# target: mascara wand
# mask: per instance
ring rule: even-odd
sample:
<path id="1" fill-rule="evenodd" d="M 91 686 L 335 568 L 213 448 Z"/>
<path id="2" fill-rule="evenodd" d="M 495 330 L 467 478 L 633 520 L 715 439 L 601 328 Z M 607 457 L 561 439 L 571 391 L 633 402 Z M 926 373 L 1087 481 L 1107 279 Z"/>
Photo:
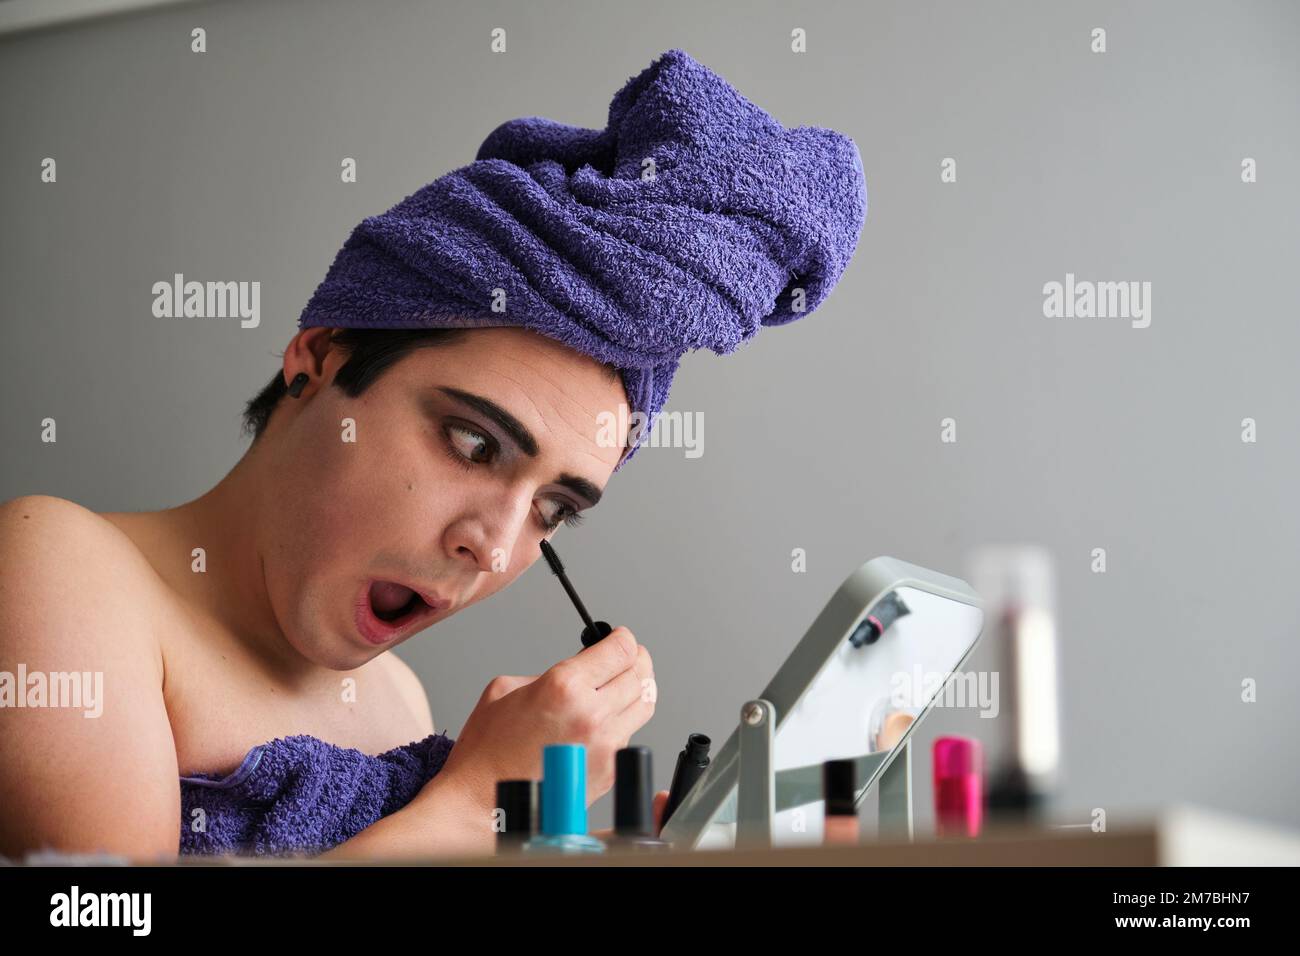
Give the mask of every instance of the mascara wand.
<path id="1" fill-rule="evenodd" d="M 593 620 L 568 578 L 558 555 L 548 541 L 542 540 L 539 546 L 552 571 L 557 576 L 583 621 L 585 626 L 581 634 L 581 641 L 585 649 L 593 645 L 612 632 L 612 627 L 606 622 Z"/>

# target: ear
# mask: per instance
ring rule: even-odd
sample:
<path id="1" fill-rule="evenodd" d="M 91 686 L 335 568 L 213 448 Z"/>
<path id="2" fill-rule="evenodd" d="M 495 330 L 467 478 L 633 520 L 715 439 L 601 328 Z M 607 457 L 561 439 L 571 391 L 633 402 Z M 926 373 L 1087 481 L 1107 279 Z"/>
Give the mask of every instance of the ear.
<path id="1" fill-rule="evenodd" d="M 326 327 L 311 327 L 296 334 L 287 347 L 283 357 L 283 372 L 286 385 L 291 382 L 300 373 L 306 373 L 310 380 L 303 393 L 314 390 L 326 376 L 326 368 L 331 350 L 333 329 Z"/>

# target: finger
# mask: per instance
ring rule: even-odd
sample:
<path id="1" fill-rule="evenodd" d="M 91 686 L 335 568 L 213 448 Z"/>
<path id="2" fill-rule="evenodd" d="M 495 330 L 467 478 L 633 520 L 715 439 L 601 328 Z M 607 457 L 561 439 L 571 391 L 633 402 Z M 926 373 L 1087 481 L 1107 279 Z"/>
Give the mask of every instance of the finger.
<path id="1" fill-rule="evenodd" d="M 630 669 L 642 681 L 649 677 L 653 677 L 653 663 L 648 650 L 642 645 L 638 645 L 636 657 Z M 616 676 L 614 681 L 630 672 L 625 671 L 621 674 Z"/>
<path id="2" fill-rule="evenodd" d="M 666 808 L 669 796 L 669 791 L 665 790 L 661 790 L 656 793 L 652 802 L 652 813 L 655 823 L 656 834 L 662 829 L 663 823 L 663 814 Z"/>
<path id="3" fill-rule="evenodd" d="M 597 715 L 600 720 L 620 716 L 631 707 L 636 705 L 643 695 L 642 677 L 630 668 L 597 690 Z"/>
<path id="4" fill-rule="evenodd" d="M 579 675 L 582 683 L 595 689 L 600 688 L 612 679 L 630 668 L 636 661 L 638 644 L 632 632 L 625 627 L 621 626 L 614 629 L 608 636 L 577 654 L 554 665 L 551 671 L 567 670 Z"/>
<path id="5" fill-rule="evenodd" d="M 631 719 L 638 719 L 643 723 L 653 711 L 657 702 L 658 690 L 653 670 L 646 674 L 636 674 L 637 690 L 635 697 L 627 700 L 621 715 L 626 715 Z"/>
<path id="6" fill-rule="evenodd" d="M 637 662 L 630 668 L 599 691 L 602 695 L 606 688 L 613 687 L 617 692 L 607 699 L 611 707 L 609 714 L 621 714 L 640 703 L 653 704 L 657 696 L 657 687 L 655 683 L 653 665 L 649 652 L 643 645 L 639 645 Z M 641 715 L 640 719 L 641 723 L 648 719 L 648 715 Z M 628 736 L 634 731 L 628 730 Z M 632 687 L 632 680 L 637 683 Z M 639 722 L 633 726 L 640 726 Z"/>
<path id="7" fill-rule="evenodd" d="M 632 667 L 643 681 L 647 678 L 652 678 L 654 674 L 654 667 L 652 658 L 649 651 L 644 645 L 638 644 L 637 653 L 637 657 Z"/>
<path id="8" fill-rule="evenodd" d="M 617 714 L 606 718 L 606 726 L 609 732 L 615 734 L 617 738 L 627 742 L 653 715 L 657 698 L 657 686 L 652 678 L 640 684 L 634 692 L 636 696 Z"/>

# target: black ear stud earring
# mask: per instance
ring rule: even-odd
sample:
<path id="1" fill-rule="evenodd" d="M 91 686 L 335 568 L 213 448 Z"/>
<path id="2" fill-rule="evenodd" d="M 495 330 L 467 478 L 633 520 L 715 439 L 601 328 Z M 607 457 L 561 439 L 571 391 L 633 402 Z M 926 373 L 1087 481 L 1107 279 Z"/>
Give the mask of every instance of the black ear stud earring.
<path id="1" fill-rule="evenodd" d="M 299 397 L 309 380 L 309 375 L 304 372 L 299 372 L 293 379 L 289 385 L 287 390 L 289 395 L 295 398 Z"/>

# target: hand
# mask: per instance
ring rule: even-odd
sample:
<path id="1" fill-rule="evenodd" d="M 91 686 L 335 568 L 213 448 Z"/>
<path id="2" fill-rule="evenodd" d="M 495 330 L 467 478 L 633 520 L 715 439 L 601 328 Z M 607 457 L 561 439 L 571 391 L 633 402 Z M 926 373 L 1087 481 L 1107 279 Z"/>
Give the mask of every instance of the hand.
<path id="1" fill-rule="evenodd" d="M 578 743 L 586 746 L 588 762 L 586 802 L 589 806 L 614 785 L 614 756 L 653 715 L 657 694 L 651 657 L 628 628 L 619 626 L 599 642 L 562 661 L 538 676 L 499 676 L 490 681 L 455 741 L 444 768 L 429 782 L 451 776 L 481 796 L 485 808 L 495 803 L 495 782 L 506 779 L 542 779 L 542 747 L 555 743 Z"/>
<path id="2" fill-rule="evenodd" d="M 670 792 L 662 789 L 655 794 L 652 805 L 652 814 L 654 822 L 653 836 L 657 836 L 662 826 L 662 817 Z M 614 832 L 612 828 L 608 828 L 594 831 L 589 834 L 603 840 L 607 840 L 612 837 Z"/>

